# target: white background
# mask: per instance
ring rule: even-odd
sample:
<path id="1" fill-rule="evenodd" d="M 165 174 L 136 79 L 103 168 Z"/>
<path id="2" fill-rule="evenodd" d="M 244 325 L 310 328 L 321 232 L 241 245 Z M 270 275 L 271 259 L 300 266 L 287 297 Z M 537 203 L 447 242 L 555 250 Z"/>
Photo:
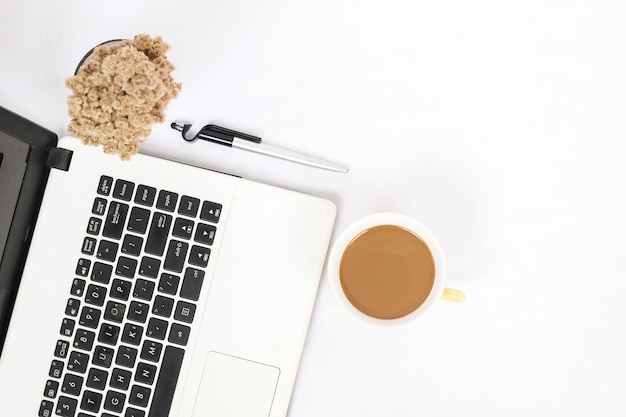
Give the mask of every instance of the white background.
<path id="1" fill-rule="evenodd" d="M 621 0 L 498 1 L 426 0 L 268 0 L 264 1 L 166 0 L 0 0 L 0 104 L 62 135 L 66 132 L 68 90 L 64 84 L 83 55 L 99 42 L 144 33 L 161 36 L 173 47 L 168 55 L 177 68 L 173 76 L 184 84 L 181 95 L 168 106 L 168 123 L 156 126 L 143 151 L 230 172 L 333 199 L 339 207 L 335 236 L 359 217 L 378 211 L 397 211 L 415 217 L 436 233 L 447 255 L 449 286 L 466 291 L 467 300 L 464 304 L 440 303 L 426 318 L 403 328 L 383 329 L 366 326 L 345 314 L 333 298 L 327 281 L 322 281 L 289 413 L 290 417 L 371 416 L 622 416 L 626 407 L 626 65 L 626 3 Z M 269 143 L 313 154 L 349 165 L 350 174 L 339 174 L 204 143 L 186 144 L 167 125 L 173 120 L 191 121 L 198 130 L 205 123 L 215 123 L 263 137 Z"/>

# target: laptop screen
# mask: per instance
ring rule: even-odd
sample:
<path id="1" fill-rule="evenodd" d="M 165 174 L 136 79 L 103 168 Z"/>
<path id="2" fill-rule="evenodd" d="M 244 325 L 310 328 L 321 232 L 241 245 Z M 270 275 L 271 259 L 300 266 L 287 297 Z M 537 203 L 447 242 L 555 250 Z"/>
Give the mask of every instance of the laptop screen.
<path id="1" fill-rule="evenodd" d="M 49 171 L 46 163 L 50 148 L 58 142 L 56 135 L 0 106 L 0 282 L 0 350 L 3 343 L 11 311 L 27 253 L 31 234 L 37 215 Z"/>

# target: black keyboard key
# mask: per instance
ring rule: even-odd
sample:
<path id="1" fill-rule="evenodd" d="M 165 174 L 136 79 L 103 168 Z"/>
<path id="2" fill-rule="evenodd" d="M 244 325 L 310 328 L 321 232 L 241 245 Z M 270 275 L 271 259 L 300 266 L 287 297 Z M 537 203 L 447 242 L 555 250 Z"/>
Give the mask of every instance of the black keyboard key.
<path id="1" fill-rule="evenodd" d="M 150 254 L 159 256 L 163 255 L 172 222 L 172 216 L 164 213 L 154 213 L 152 219 L 145 247 L 145 251 Z"/>
<path id="2" fill-rule="evenodd" d="M 123 417 L 145 417 L 145 411 L 133 408 L 134 407 L 128 407 Z M 102 416 L 105 417 L 107 416 Z"/>
<path id="3" fill-rule="evenodd" d="M 85 237 L 81 249 L 81 253 L 88 255 L 93 255 L 95 252 L 97 241 L 96 239 L 88 237 Z"/>
<path id="4" fill-rule="evenodd" d="M 171 240 L 169 243 L 166 258 L 164 264 L 164 269 L 174 272 L 182 272 L 185 262 L 187 255 L 189 245 L 187 243 L 175 240 Z"/>
<path id="5" fill-rule="evenodd" d="M 62 326 L 61 324 L 60 334 L 66 337 L 72 337 L 75 326 L 75 321 L 71 319 L 66 318 L 62 320 Z"/>
<path id="6" fill-rule="evenodd" d="M 74 372 L 82 374 L 86 372 L 89 363 L 89 354 L 72 351 L 70 355 L 67 365 L 67 369 Z"/>
<path id="7" fill-rule="evenodd" d="M 184 301 L 179 301 L 176 305 L 176 307 L 174 315 L 174 319 L 180 321 L 187 323 L 192 323 L 195 315 L 196 307 L 195 305 Z"/>
<path id="8" fill-rule="evenodd" d="M 72 286 L 70 292 L 73 296 L 80 297 L 84 294 L 84 292 L 86 285 L 86 281 L 78 278 L 75 278 L 72 283 Z"/>
<path id="9" fill-rule="evenodd" d="M 158 195 L 156 207 L 165 211 L 174 212 L 178 198 L 178 194 L 177 193 L 165 190 L 161 190 Z"/>
<path id="10" fill-rule="evenodd" d="M 87 306 L 82 308 L 80 317 L 79 322 L 80 325 L 88 328 L 95 329 L 99 326 L 101 314 L 100 310 Z"/>
<path id="11" fill-rule="evenodd" d="M 127 230 L 138 234 L 144 234 L 146 231 L 148 226 L 150 215 L 150 211 L 146 209 L 138 207 L 133 207 L 130 214 L 128 223 Z"/>
<path id="12" fill-rule="evenodd" d="M 128 300 L 131 291 L 132 285 L 131 281 L 115 278 L 112 282 L 109 294 L 111 298 L 113 298 L 124 301 Z"/>
<path id="13" fill-rule="evenodd" d="M 215 238 L 216 230 L 215 226 L 202 223 L 199 223 L 197 227 L 196 231 L 194 235 L 194 240 L 198 243 L 204 244 L 209 246 L 213 244 Z"/>
<path id="14" fill-rule="evenodd" d="M 141 359 L 147 360 L 156 363 L 160 360 L 161 355 L 163 347 L 161 343 L 155 341 L 145 340 L 143 344 L 140 356 Z"/>
<path id="15" fill-rule="evenodd" d="M 86 386 L 98 390 L 104 390 L 108 379 L 108 372 L 97 368 L 91 368 L 89 371 L 86 383 Z"/>
<path id="16" fill-rule="evenodd" d="M 123 409 L 124 405 L 126 401 L 126 395 L 123 393 L 115 391 L 108 391 L 105 398 L 103 406 L 106 410 L 116 413 L 121 413 Z"/>
<path id="17" fill-rule="evenodd" d="M 112 346 L 116 345 L 119 338 L 120 332 L 120 327 L 107 323 L 103 323 L 100 330 L 98 337 L 98 342 L 107 344 Z"/>
<path id="18" fill-rule="evenodd" d="M 129 403 L 136 406 L 143 407 L 147 407 L 150 397 L 151 391 L 149 388 L 137 385 L 133 385 L 129 398 Z"/>
<path id="19" fill-rule="evenodd" d="M 74 417 L 77 409 L 78 401 L 72 398 L 61 396 L 58 401 L 55 412 L 57 416 L 64 417 Z M 79 394 L 74 394 L 77 395 Z"/>
<path id="20" fill-rule="evenodd" d="M 176 218 L 172 232 L 173 236 L 185 239 L 190 239 L 192 235 L 194 224 L 194 222 L 188 219 L 182 218 Z"/>
<path id="21" fill-rule="evenodd" d="M 92 391 L 86 390 L 83 395 L 81 402 L 80 408 L 88 412 L 98 413 L 103 399 L 102 394 Z"/>
<path id="22" fill-rule="evenodd" d="M 133 368 L 135 364 L 138 351 L 137 349 L 122 345 L 119 347 L 117 355 L 115 360 L 115 364 L 129 368 Z"/>
<path id="23" fill-rule="evenodd" d="M 52 360 L 48 376 L 58 379 L 61 377 L 64 366 L 63 362 L 56 360 Z"/>
<path id="24" fill-rule="evenodd" d="M 91 266 L 91 261 L 87 259 L 81 258 L 77 261 L 77 266 L 75 271 L 76 275 L 83 277 L 87 277 L 89 275 L 89 271 Z"/>
<path id="25" fill-rule="evenodd" d="M 80 305 L 80 301 L 76 299 L 72 298 L 70 298 L 67 303 L 66 305 L 65 314 L 69 316 L 74 317 L 78 316 Z"/>
<path id="26" fill-rule="evenodd" d="M 199 297 L 203 282 L 205 273 L 203 271 L 193 268 L 187 268 L 184 276 L 183 281 L 180 292 L 180 297 L 196 301 L 200 298 Z"/>
<path id="27" fill-rule="evenodd" d="M 203 268 L 207 266 L 211 254 L 211 250 L 212 249 L 196 245 L 193 245 L 189 256 L 189 262 L 191 265 L 198 266 Z"/>
<path id="28" fill-rule="evenodd" d="M 91 351 L 95 338 L 95 333 L 87 330 L 82 329 L 78 329 L 74 339 L 73 346 L 78 349 L 86 351 Z"/>
<path id="29" fill-rule="evenodd" d="M 218 223 L 222 210 L 222 205 L 220 204 L 208 201 L 204 201 L 202 207 L 200 215 L 200 219 L 214 223 Z"/>
<path id="30" fill-rule="evenodd" d="M 176 347 L 170 346 L 166 347 L 156 384 L 154 390 L 153 401 L 147 417 L 168 417 L 181 368 L 184 356 L 184 350 Z"/>
<path id="31" fill-rule="evenodd" d="M 112 321 L 116 323 L 121 323 L 125 315 L 126 309 L 126 305 L 122 303 L 114 301 L 108 301 L 105 310 L 104 318 L 107 320 Z"/>
<path id="32" fill-rule="evenodd" d="M 115 260 L 118 250 L 119 246 L 117 243 L 106 240 L 101 240 L 98 246 L 96 253 L 96 258 L 111 262 Z"/>
<path id="33" fill-rule="evenodd" d="M 116 201 L 112 201 L 109 206 L 106 217 L 102 233 L 103 236 L 109 238 L 119 240 L 122 235 L 129 207 L 125 204 Z"/>
<path id="34" fill-rule="evenodd" d="M 146 322 L 149 310 L 149 306 L 147 303 L 143 303 L 135 301 L 132 301 L 129 306 L 127 318 L 132 321 L 140 323 L 144 323 Z"/>
<path id="35" fill-rule="evenodd" d="M 125 412 L 124 417 L 145 417 L 145 411 L 137 409 L 130 407 L 128 407 Z"/>
<path id="36" fill-rule="evenodd" d="M 148 323 L 148 326 L 146 332 L 146 336 L 155 339 L 164 340 L 166 336 L 167 332 L 168 323 L 163 320 L 155 318 L 151 318 Z"/>
<path id="37" fill-rule="evenodd" d="M 92 214 L 103 216 L 106 212 L 107 200 L 102 198 L 96 197 L 92 206 Z"/>
<path id="38" fill-rule="evenodd" d="M 158 291 L 167 294 L 172 295 L 176 295 L 177 293 L 180 280 L 180 277 L 166 273 L 162 273 L 159 282 L 158 287 Z"/>
<path id="39" fill-rule="evenodd" d="M 125 254 L 135 256 L 139 256 L 141 249 L 143 245 L 143 238 L 135 235 L 127 234 L 124 238 L 121 249 L 121 252 Z"/>
<path id="40" fill-rule="evenodd" d="M 116 274 L 122 277 L 130 278 L 130 279 L 134 278 L 138 263 L 136 259 L 128 258 L 129 257 L 120 256 L 116 265 L 116 271 L 115 269 Z"/>
<path id="41" fill-rule="evenodd" d="M 157 367 L 151 364 L 148 364 L 143 362 L 139 362 L 136 369 L 134 381 L 148 385 L 152 385 L 156 377 Z M 139 405 L 138 403 L 134 405 Z"/>
<path id="42" fill-rule="evenodd" d="M 38 415 L 40 417 L 52 417 L 53 413 L 54 405 L 52 402 L 45 400 L 41 402 Z"/>
<path id="43" fill-rule="evenodd" d="M 94 235 L 98 235 L 100 231 L 102 224 L 102 220 L 99 218 L 91 217 L 89 220 L 86 232 L 89 234 Z"/>
<path id="44" fill-rule="evenodd" d="M 171 327 L 170 332 L 168 339 L 169 342 L 180 345 L 185 346 L 188 342 L 190 334 L 190 327 L 182 325 L 178 323 L 173 323 Z"/>
<path id="45" fill-rule="evenodd" d="M 87 288 L 84 299 L 86 303 L 98 306 L 103 306 L 104 304 L 107 290 L 106 287 L 98 286 L 100 285 L 90 284 Z"/>
<path id="46" fill-rule="evenodd" d="M 45 397 L 53 399 L 56 398 L 59 388 L 59 382 L 57 381 L 51 380 L 47 380 L 43 395 Z"/>
<path id="47" fill-rule="evenodd" d="M 156 190 L 155 188 L 143 185 L 138 185 L 135 197 L 134 202 L 146 206 L 153 206 L 156 195 Z"/>
<path id="48" fill-rule="evenodd" d="M 200 200 L 196 198 L 183 195 L 181 198 L 181 202 L 178 211 L 178 213 L 186 216 L 193 217 L 197 215 L 200 204 Z"/>
<path id="49" fill-rule="evenodd" d="M 66 394 L 71 395 L 78 396 L 81 390 L 83 382 L 83 378 L 77 375 L 67 373 L 65 376 L 61 387 L 61 391 Z"/>
<path id="50" fill-rule="evenodd" d="M 99 345 L 97 345 L 94 350 L 94 354 L 92 360 L 92 364 L 105 368 L 109 368 L 111 366 L 115 352 L 114 349 L 106 347 Z"/>
<path id="51" fill-rule="evenodd" d="M 100 177 L 99 185 L 98 186 L 97 193 L 101 195 L 108 196 L 110 193 L 113 186 L 113 178 L 104 175 Z"/>
<path id="52" fill-rule="evenodd" d="M 158 259 L 146 256 L 143 256 L 139 268 L 139 275 L 145 276 L 151 278 L 156 278 L 160 269 L 161 261 Z"/>
<path id="53" fill-rule="evenodd" d="M 125 391 L 129 388 L 132 378 L 132 374 L 130 371 L 119 368 L 115 368 L 112 372 L 110 384 L 111 387 Z"/>
<path id="54" fill-rule="evenodd" d="M 56 345 L 55 347 L 54 356 L 62 359 L 66 358 L 69 352 L 70 344 L 68 341 L 62 340 L 58 340 Z"/>
<path id="55" fill-rule="evenodd" d="M 133 292 L 133 297 L 146 301 L 150 301 L 154 292 L 155 282 L 142 279 L 138 279 L 135 284 Z"/>
<path id="56" fill-rule="evenodd" d="M 127 201 L 130 201 L 132 197 L 135 185 L 131 182 L 119 179 L 115 183 L 113 191 L 113 197 Z"/>
<path id="57" fill-rule="evenodd" d="M 91 276 L 91 280 L 99 283 L 108 284 L 110 281 L 112 273 L 112 269 L 113 269 L 111 265 L 100 262 L 95 262 L 92 271 Z"/>
<path id="58" fill-rule="evenodd" d="M 159 295 L 155 297 L 152 308 L 152 314 L 164 317 L 169 317 L 171 316 L 174 304 L 174 299 L 170 298 Z"/>
<path id="59" fill-rule="evenodd" d="M 121 338 L 122 342 L 132 345 L 139 346 L 143 333 L 143 327 L 128 323 L 126 323 L 123 329 Z"/>

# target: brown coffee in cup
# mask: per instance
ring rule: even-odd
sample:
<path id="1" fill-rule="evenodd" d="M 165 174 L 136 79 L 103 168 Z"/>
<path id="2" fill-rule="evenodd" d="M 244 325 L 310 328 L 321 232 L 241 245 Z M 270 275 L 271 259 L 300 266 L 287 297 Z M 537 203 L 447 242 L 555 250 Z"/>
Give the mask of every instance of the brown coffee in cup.
<path id="1" fill-rule="evenodd" d="M 418 309 L 426 300 L 433 288 L 436 270 L 433 255 L 427 244 L 418 236 L 409 230 L 396 225 L 378 225 L 365 230 L 358 235 L 348 244 L 341 257 L 339 268 L 339 276 L 342 289 L 349 301 L 362 313 L 378 319 L 395 319 L 403 317 Z"/>

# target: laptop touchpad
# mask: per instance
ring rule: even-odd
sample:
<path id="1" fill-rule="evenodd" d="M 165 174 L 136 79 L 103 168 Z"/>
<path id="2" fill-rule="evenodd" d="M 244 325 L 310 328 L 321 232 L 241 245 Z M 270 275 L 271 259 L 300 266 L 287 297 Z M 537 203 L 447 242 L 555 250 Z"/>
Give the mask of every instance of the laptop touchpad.
<path id="1" fill-rule="evenodd" d="M 193 413 L 194 417 L 218 416 L 223 417 L 267 417 L 270 412 L 280 372 L 279 368 L 215 352 L 208 352 L 202 378 Z"/>

